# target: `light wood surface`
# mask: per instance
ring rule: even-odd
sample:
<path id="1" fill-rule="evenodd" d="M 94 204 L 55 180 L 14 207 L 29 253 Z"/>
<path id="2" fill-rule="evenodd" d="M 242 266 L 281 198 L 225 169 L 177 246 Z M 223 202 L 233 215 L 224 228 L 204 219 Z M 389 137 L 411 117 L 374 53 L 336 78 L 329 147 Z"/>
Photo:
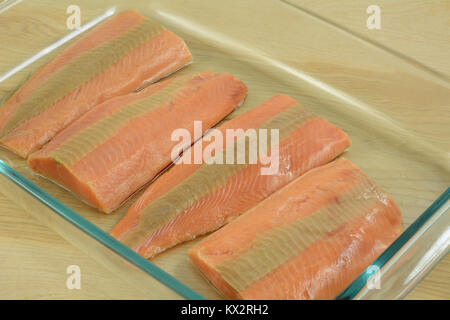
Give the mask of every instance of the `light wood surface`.
<path id="1" fill-rule="evenodd" d="M 428 1 L 412 0 L 379 0 L 375 1 L 369 0 L 341 0 L 338 5 L 334 1 L 324 0 L 291 0 L 291 2 L 332 21 L 356 33 L 364 38 L 369 39 L 398 53 L 408 57 L 440 74 L 450 77 L 450 66 L 449 62 L 450 44 L 448 40 L 450 29 L 450 2 L 445 0 L 432 0 Z M 366 26 L 366 20 L 369 15 L 364 13 L 370 5 L 379 5 L 381 12 L 381 30 L 368 30 Z"/>
<path id="2" fill-rule="evenodd" d="M 0 298 L 121 299 L 138 299 L 143 297 L 132 286 L 33 218 L 19 206 L 0 194 Z M 326 1 L 297 1 L 306 9 L 409 57 L 418 63 L 446 77 L 450 74 L 450 46 L 448 40 L 450 9 L 447 1 L 400 1 L 393 3 L 386 1 L 378 1 L 382 11 L 382 30 L 367 30 L 365 23 L 368 1 L 349 0 L 336 2 Z M 25 1 L 0 14 L 0 29 L 9 31 L 0 35 L 0 75 L 52 42 L 47 39 L 57 39 L 68 32 L 65 23 L 66 16 L 64 9 L 69 2 L 62 2 L 56 7 Z M 425 208 L 442 190 L 445 180 L 429 183 L 430 190 L 425 191 L 421 198 L 411 194 L 407 171 L 401 173 L 402 185 L 393 182 L 392 171 L 378 170 L 376 158 L 365 169 L 379 182 L 410 215 L 406 219 L 411 219 Z M 204 41 L 208 36 L 198 32 L 188 43 L 195 53 L 196 63 L 202 63 L 218 71 L 231 70 L 243 79 L 248 75 L 244 72 L 239 73 L 246 63 L 233 61 L 228 51 L 211 49 Z M 450 299 L 450 257 L 446 257 L 407 297 L 414 299 Z M 285 82 L 278 83 L 261 71 L 256 61 L 251 70 L 258 74 L 258 83 L 251 78 L 248 104 L 262 101 L 262 95 L 269 95 L 270 91 L 290 93 Z M 85 216 L 105 230 L 109 230 L 126 209 L 115 215 L 99 216 L 96 212 L 85 209 L 69 194 L 61 193 L 61 200 L 78 210 L 85 210 Z M 433 119 L 418 123 L 418 118 L 405 118 L 418 133 L 429 136 L 439 146 L 448 146 L 448 141 L 439 141 L 444 131 L 442 123 L 432 122 L 438 115 L 433 114 Z M 82 271 L 82 290 L 68 290 L 65 285 L 66 269 L 68 265 L 79 265 Z M 193 286 L 202 279 L 180 268 L 169 259 L 162 257 L 156 262 L 179 278 L 189 275 L 188 284 Z M 6 81 L 0 84 L 0 99 L 13 90 L 29 76 L 29 69 L 25 69 Z M 99 1 L 94 4 L 80 0 L 83 14 L 83 22 L 95 17 L 107 8 L 106 1 Z M 356 152 L 364 144 L 382 148 L 376 141 L 362 136 L 355 144 L 348 157 L 359 165 L 365 159 Z M 291 35 L 282 35 L 285 40 L 282 50 L 287 60 L 301 56 L 298 47 L 290 43 Z M 301 68 L 320 74 L 324 65 L 304 63 Z M 261 6 L 252 10 L 269 11 L 276 1 L 261 1 Z M 441 171 L 428 170 L 421 173 L 422 181 L 435 176 Z M 343 127 L 356 135 L 361 131 L 343 121 Z M 239 3 L 241 10 L 248 10 L 253 1 Z M 157 15 L 166 25 L 171 23 L 170 16 Z M 172 255 L 184 255 L 186 248 L 177 248 Z M 205 15 L 197 7 L 192 6 L 191 14 Z M 366 76 L 359 70 L 354 70 L 352 77 Z M 52 57 L 52 52 L 35 64 L 43 63 Z M 379 154 L 380 158 L 396 151 L 388 150 Z M 227 19 L 216 18 L 217 24 L 227 23 Z M 314 108 L 314 98 L 304 100 Z M 323 110 L 323 116 L 331 116 L 332 111 Z M 361 95 L 365 100 L 373 102 L 373 97 Z M 12 163 L 20 163 L 12 156 L 7 156 Z M 178 1 L 164 7 L 169 11 Z M 214 1 L 209 1 L 209 9 L 214 7 Z M 326 53 L 332 61 L 334 53 Z M 333 66 L 333 73 L 341 72 Z M 400 170 L 402 163 L 395 163 Z M 20 168 L 27 172 L 23 165 L 19 164 Z M 46 182 L 38 181 L 42 185 L 47 186 Z M 253 63 L 249 58 L 243 62 Z M 329 77 L 330 82 L 337 80 Z M 223 44 L 228 40 L 224 36 Z M 191 32 L 197 31 L 193 26 Z"/>

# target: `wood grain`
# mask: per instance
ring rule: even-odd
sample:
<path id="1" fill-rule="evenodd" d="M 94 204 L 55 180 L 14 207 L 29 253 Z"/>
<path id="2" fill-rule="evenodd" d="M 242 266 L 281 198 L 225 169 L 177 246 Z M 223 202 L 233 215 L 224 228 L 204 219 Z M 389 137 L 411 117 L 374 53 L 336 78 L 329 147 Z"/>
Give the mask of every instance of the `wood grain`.
<path id="1" fill-rule="evenodd" d="M 290 0 L 289 2 L 295 4 L 358 34 L 377 43 L 400 53 L 447 77 L 450 77 L 450 42 L 448 38 L 450 31 L 450 2 L 443 0 L 422 1 L 418 0 L 402 0 L 398 1 L 382 0 L 375 1 L 369 0 L 343 0 L 338 3 L 326 0 Z M 408 296 L 407 299 L 450 299 L 450 256 L 446 256 Z M 368 16 L 365 12 L 367 7 L 373 4 L 379 5 L 381 11 L 382 23 L 381 30 L 368 30 L 366 26 L 366 20 Z"/>
<path id="2" fill-rule="evenodd" d="M 91 259 L 84 253 L 67 242 L 54 232 L 33 218 L 19 207 L 1 195 L 0 200 L 0 268 L 1 272 L 0 279 L 0 299 L 139 299 L 143 298 L 134 288 Z M 79 265 L 81 272 L 81 290 L 70 290 L 66 288 L 67 270 L 68 265 Z"/>
<path id="3" fill-rule="evenodd" d="M 314 111 L 345 129 L 353 139 L 352 150 L 345 155 L 362 168 L 393 197 L 405 214 L 405 226 L 412 222 L 449 184 L 439 164 L 429 165 L 430 157 L 441 154 L 440 149 L 448 150 L 448 116 L 448 105 L 439 104 L 441 100 L 432 96 L 435 85 L 430 85 L 428 95 L 416 94 L 414 89 L 422 83 L 420 75 L 408 77 L 378 69 L 380 64 L 397 71 L 390 61 L 372 61 L 365 57 L 365 50 L 355 52 L 353 47 L 343 47 L 331 37 L 324 39 L 311 37 L 310 43 L 297 43 L 290 32 L 277 33 L 277 47 L 267 43 L 265 33 L 270 32 L 287 19 L 292 19 L 293 26 L 315 24 L 298 19 L 296 12 L 279 12 L 280 3 L 270 0 L 260 0 L 254 15 L 248 15 L 248 28 L 243 29 L 233 23 L 233 19 L 239 20 L 239 14 L 254 11 L 256 0 L 240 1 L 224 8 L 220 1 L 208 1 L 200 5 L 193 1 L 174 19 L 165 13 L 174 11 L 181 1 L 162 2 L 154 1 L 150 7 L 143 1 L 117 1 L 119 8 L 133 7 L 160 20 L 186 39 L 195 56 L 195 63 L 181 73 L 206 69 L 222 72 L 230 71 L 249 85 L 249 95 L 245 105 L 254 105 L 276 93 L 287 93 L 292 95 Z M 134 288 L 33 218 L 17 205 L 0 194 L 0 298 L 121 299 L 133 299 L 142 298 Z M 337 2 L 321 1 L 301 1 L 305 8 L 410 57 L 431 69 L 438 70 L 445 75 L 450 74 L 448 31 L 449 4 L 444 1 L 402 1 L 396 2 L 380 1 L 383 17 L 382 30 L 368 32 L 365 26 L 367 1 L 348 0 Z M 0 70 L 2 74 L 67 33 L 65 8 L 73 1 L 47 1 L 24 1 L 0 14 L 1 35 Z M 307 75 L 333 85 L 343 93 L 349 92 L 383 114 L 405 125 L 406 129 L 423 138 L 432 153 L 425 155 L 422 150 L 412 150 L 407 141 L 411 142 L 414 136 L 406 136 L 407 140 L 386 140 L 382 129 L 389 129 L 383 121 L 368 128 L 365 114 L 358 115 L 355 119 L 347 118 L 355 111 L 355 105 L 343 103 L 339 97 L 326 95 L 312 86 L 299 82 L 298 75 L 291 70 L 301 70 Z M 107 232 L 124 213 L 130 202 L 113 215 L 104 216 L 81 203 L 69 193 L 38 177 L 34 177 L 23 161 L 4 151 L 0 151 L 1 157 L 44 189 L 52 191 L 58 198 Z M 176 248 L 157 258 L 154 262 L 207 297 L 218 297 L 188 263 L 185 253 L 190 244 Z M 450 257 L 446 257 L 407 297 L 414 299 L 450 299 Z M 0 84 L 0 102 L 24 81 L 33 70 L 52 58 L 53 52 Z M 86 22 L 102 13 L 111 5 L 109 1 L 81 1 L 82 21 Z M 76 264 L 82 268 L 82 290 L 68 290 L 65 286 L 67 265 Z M 203 33 L 196 28 L 202 21 L 225 29 L 227 34 Z M 315 54 L 313 44 L 320 47 L 321 41 L 337 47 L 335 51 L 325 49 Z M 277 53 L 283 65 L 275 65 L 265 55 L 268 51 Z M 185 12 L 198 19 L 193 23 L 184 25 Z M 213 12 L 216 6 L 223 16 L 206 16 L 204 11 Z M 230 42 L 231 35 L 242 35 L 243 43 Z M 261 52 L 248 50 L 247 44 L 260 48 Z M 362 66 L 354 66 L 355 55 L 362 61 Z M 276 17 L 271 20 L 259 20 L 259 15 Z M 402 112 L 408 105 L 415 108 L 408 114 Z M 326 32 L 314 31 L 326 38 Z M 236 52 L 245 52 L 236 58 Z M 392 131 L 387 135 L 392 139 Z"/>
<path id="4" fill-rule="evenodd" d="M 450 78 L 450 67 L 448 60 L 450 53 L 450 42 L 448 38 L 450 31 L 450 2 L 443 0 L 422 1 L 418 0 L 399 0 L 395 1 L 385 0 L 374 1 L 370 0 L 340 0 L 339 4 L 326 0 L 289 0 L 294 3 L 336 23 L 368 39 L 406 56 L 443 75 Z M 381 12 L 381 30 L 369 30 L 366 26 L 366 20 L 368 16 L 366 9 L 372 4 L 379 5 Z"/>

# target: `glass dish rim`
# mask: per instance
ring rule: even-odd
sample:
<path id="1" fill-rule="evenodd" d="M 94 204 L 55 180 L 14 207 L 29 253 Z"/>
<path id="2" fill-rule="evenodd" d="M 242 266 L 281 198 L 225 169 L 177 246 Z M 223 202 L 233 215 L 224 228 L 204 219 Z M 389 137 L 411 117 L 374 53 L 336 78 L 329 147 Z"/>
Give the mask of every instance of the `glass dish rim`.
<path id="1" fill-rule="evenodd" d="M 447 187 L 447 189 L 421 214 L 415 219 L 385 251 L 379 256 L 345 289 L 334 299 L 337 300 L 349 300 L 354 298 L 365 286 L 369 280 L 374 274 L 374 270 L 373 266 L 376 266 L 378 270 L 382 269 L 402 248 L 409 240 L 413 238 L 416 233 L 430 221 L 430 220 L 450 198 L 450 187 Z M 430 272 L 435 267 L 436 263 L 428 272 Z"/>
<path id="2" fill-rule="evenodd" d="M 159 267 L 141 256 L 83 217 L 73 210 L 62 203 L 33 183 L 7 164 L 2 160 L 0 160 L 0 173 L 8 179 L 13 182 L 26 192 L 30 194 L 37 200 L 41 202 L 62 218 L 77 228 L 129 262 L 185 299 L 194 300 L 204 300 L 205 298 Z M 368 268 L 367 268 L 344 290 L 334 299 L 339 300 L 349 300 L 354 298 L 364 287 L 371 276 L 373 269 L 369 267 L 374 265 L 381 269 L 414 235 L 420 228 L 424 226 L 446 201 L 450 200 L 450 186 L 393 242 Z"/>
<path id="3" fill-rule="evenodd" d="M 188 299 L 205 299 L 205 298 L 187 286 L 182 282 L 151 262 L 130 249 L 101 229 L 96 225 L 83 217 L 72 209 L 66 206 L 48 193 L 30 181 L 6 163 L 0 158 L 0 173 L 34 198 L 42 203 L 66 221 L 110 250 L 135 266 L 182 297 Z M 333 299 L 339 300 L 344 299 L 354 299 L 363 289 L 373 274 L 372 266 L 376 266 L 380 269 L 388 263 L 412 237 L 418 233 L 421 228 L 425 226 L 438 211 L 441 206 L 450 199 L 450 188 L 448 187 L 422 214 L 418 215 L 408 228 L 376 259 L 345 289 Z M 296 10 L 305 11 L 316 18 L 321 19 L 321 17 L 301 8 L 287 0 L 281 0 L 279 1 Z M 16 2 L 17 0 L 0 1 L 0 11 L 11 4 Z M 364 39 L 374 45 L 371 41 Z M 432 265 L 432 269 L 437 263 Z M 391 54 L 396 53 L 387 51 Z"/>
<path id="4" fill-rule="evenodd" d="M 0 160 L 0 173 L 53 211 L 59 216 L 80 230 L 129 262 L 185 299 L 196 300 L 204 300 L 205 298 L 168 273 L 138 254 L 89 221 L 70 208 L 30 181 L 17 171 L 11 167 L 2 160 Z"/>

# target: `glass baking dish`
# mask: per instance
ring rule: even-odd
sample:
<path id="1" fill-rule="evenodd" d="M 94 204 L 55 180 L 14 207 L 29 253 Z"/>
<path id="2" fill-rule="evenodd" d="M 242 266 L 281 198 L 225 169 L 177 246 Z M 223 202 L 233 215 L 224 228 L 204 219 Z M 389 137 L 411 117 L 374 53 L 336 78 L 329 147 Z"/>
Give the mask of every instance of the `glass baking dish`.
<path id="1" fill-rule="evenodd" d="M 1 103 L 25 81 L 30 74 L 76 38 L 116 12 L 132 8 L 161 23 L 184 38 L 194 56 L 194 63 L 176 74 L 205 70 L 231 73 L 248 84 L 249 93 L 244 106 L 235 111 L 234 115 L 265 100 L 276 93 L 288 94 L 316 113 L 345 130 L 352 140 L 352 148 L 343 155 L 360 167 L 391 195 L 403 212 L 404 233 L 336 299 L 402 298 L 448 253 L 450 240 L 449 186 L 450 176 L 449 148 L 450 144 L 450 91 L 448 79 L 318 17 L 289 2 L 272 0 L 220 1 L 203 0 L 105 1 L 76 1 L 81 10 L 82 26 L 70 31 L 66 25 L 67 9 L 72 1 L 0 1 L 0 22 L 5 32 L 0 33 L 0 95 Z M 109 230 L 124 214 L 131 203 L 139 196 L 140 191 L 112 214 L 105 215 L 86 205 L 64 189 L 33 173 L 24 160 L 5 150 L 0 150 L 0 192 L 135 287 L 146 298 L 218 299 L 223 298 L 199 273 L 187 257 L 186 252 L 197 240 L 175 247 L 149 262 L 108 235 Z M 380 280 L 379 288 L 374 289 L 370 282 L 376 278 Z"/>

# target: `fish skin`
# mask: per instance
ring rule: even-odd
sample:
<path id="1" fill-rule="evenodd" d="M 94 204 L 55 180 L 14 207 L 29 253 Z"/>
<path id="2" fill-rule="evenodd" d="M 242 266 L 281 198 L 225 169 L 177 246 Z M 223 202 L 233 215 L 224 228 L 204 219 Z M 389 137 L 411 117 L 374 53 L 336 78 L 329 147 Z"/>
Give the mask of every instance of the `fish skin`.
<path id="1" fill-rule="evenodd" d="M 176 129 L 185 128 L 190 132 L 193 143 L 193 121 L 199 120 L 203 122 L 203 132 L 215 125 L 244 100 L 248 89 L 243 83 L 229 74 L 215 74 L 211 72 L 200 72 L 173 78 L 159 82 L 140 91 L 108 100 L 90 111 L 74 122 L 41 149 L 29 156 L 28 163 L 32 169 L 56 182 L 72 191 L 88 203 L 106 213 L 111 212 L 136 191 L 171 163 L 171 150 L 178 143 L 171 140 L 171 133 Z M 130 114 L 136 110 L 140 112 Z"/>
<path id="2" fill-rule="evenodd" d="M 400 235 L 402 229 L 401 220 L 401 212 L 392 199 L 374 184 L 364 173 L 348 160 L 341 158 L 321 167 L 315 168 L 286 186 L 226 226 L 206 238 L 191 248 L 188 254 L 191 260 L 219 291 L 231 299 L 333 299 L 344 289 Z"/>
<path id="3" fill-rule="evenodd" d="M 52 60 L 37 70 L 32 76 L 0 109 L 0 144 L 4 147 L 24 158 L 50 140 L 60 131 L 86 112 L 102 102 L 115 96 L 129 93 L 149 82 L 154 82 L 174 72 L 192 61 L 192 56 L 184 41 L 171 32 L 137 12 L 132 10 L 127 10 L 119 13 L 98 26 L 86 35 L 65 49 Z M 100 48 L 110 46 L 116 38 L 124 37 L 144 24 L 158 31 L 154 36 L 147 39 L 142 43 L 138 43 L 132 38 L 127 42 L 121 44 L 125 51 L 115 62 L 105 69 L 101 69 L 90 79 L 83 78 L 83 73 L 72 72 L 66 75 L 71 70 L 67 67 Z M 54 101 L 44 105 L 34 113 L 19 108 L 25 104 L 35 105 L 34 100 L 33 96 L 40 88 L 46 91 L 42 93 L 43 97 L 48 96 L 47 92 L 57 94 L 62 93 Z M 64 86 L 63 81 L 56 82 L 57 88 L 49 87 L 53 78 L 57 77 L 70 79 L 76 76 L 80 79 L 74 90 Z M 87 60 L 93 68 L 100 63 L 101 59 L 97 61 Z M 109 48 L 108 53 L 115 49 Z M 43 101 L 39 96 L 37 101 Z"/>
<path id="4" fill-rule="evenodd" d="M 293 118 L 294 123 L 287 132 L 285 138 L 280 138 L 280 169 L 277 175 L 260 175 L 261 164 L 250 165 L 239 169 L 227 178 L 221 178 L 231 165 L 219 165 L 210 173 L 207 164 L 178 164 L 159 177 L 129 209 L 127 213 L 111 231 L 110 234 L 146 258 L 152 258 L 157 254 L 179 243 L 190 240 L 200 235 L 214 231 L 257 204 L 286 184 L 314 167 L 328 163 L 350 146 L 350 140 L 343 131 L 321 118 L 314 115 L 305 123 Z M 300 106 L 297 101 L 286 95 L 277 95 L 262 104 L 218 127 L 224 134 L 227 128 L 257 128 L 287 112 Z M 215 180 L 214 175 L 225 181 L 204 194 L 199 194 L 200 185 L 190 182 L 195 175 Z M 165 218 L 159 205 L 164 206 L 174 206 L 166 215 L 173 214 L 173 218 Z M 185 201 L 194 201 L 189 204 L 176 204 L 177 199 L 189 198 Z M 206 185 L 207 181 L 197 178 L 197 182 Z M 160 223 L 159 220 L 169 220 L 165 223 Z"/>

